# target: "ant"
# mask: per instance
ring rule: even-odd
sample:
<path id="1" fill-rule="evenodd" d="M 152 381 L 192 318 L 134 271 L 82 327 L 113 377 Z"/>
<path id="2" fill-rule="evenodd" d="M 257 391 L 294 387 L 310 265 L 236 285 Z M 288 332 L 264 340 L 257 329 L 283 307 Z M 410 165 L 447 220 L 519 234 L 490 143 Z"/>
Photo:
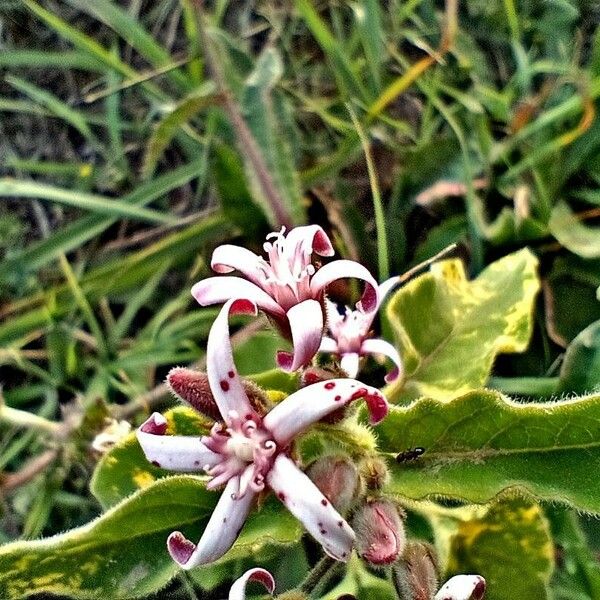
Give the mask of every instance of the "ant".
<path id="1" fill-rule="evenodd" d="M 402 463 L 411 461 L 415 460 L 425 453 L 425 448 L 421 447 L 416 447 L 413 449 L 409 449 L 405 451 L 398 454 L 395 459 L 398 463 Z"/>

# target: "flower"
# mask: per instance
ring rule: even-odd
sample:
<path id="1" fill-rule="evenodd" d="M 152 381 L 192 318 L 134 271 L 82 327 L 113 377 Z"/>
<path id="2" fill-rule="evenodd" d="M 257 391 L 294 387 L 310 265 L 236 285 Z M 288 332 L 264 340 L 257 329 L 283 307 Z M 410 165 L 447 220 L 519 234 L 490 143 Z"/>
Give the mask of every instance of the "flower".
<path id="1" fill-rule="evenodd" d="M 377 354 L 386 356 L 392 360 L 395 366 L 385 377 L 386 382 L 391 382 L 399 377 L 403 368 L 402 361 L 396 348 L 385 340 L 370 338 L 370 330 L 377 311 L 390 291 L 400 282 L 400 277 L 393 277 L 378 286 L 377 295 L 377 303 L 375 310 L 367 313 L 345 307 L 344 312 L 340 313 L 336 304 L 326 299 L 327 324 L 331 337 L 324 336 L 318 351 L 332 353 L 340 356 L 340 364 L 343 370 L 351 377 L 356 377 L 359 369 L 359 363 L 360 357 L 366 354 Z"/>
<path id="2" fill-rule="evenodd" d="M 186 569 L 217 560 L 233 545 L 249 512 L 255 496 L 268 486 L 292 513 L 322 545 L 326 553 L 338 560 L 348 560 L 354 541 L 354 532 L 315 485 L 296 465 L 288 455 L 294 438 L 314 423 L 357 398 L 364 398 L 371 413 L 372 422 L 379 422 L 388 412 L 387 402 L 378 390 L 351 379 L 333 379 L 303 387 L 278 404 L 264 416 L 253 408 L 233 362 L 228 320 L 231 313 L 257 314 L 257 304 L 248 300 L 227 300 L 211 328 L 207 344 L 207 375 L 212 394 L 224 421 L 214 425 L 209 436 L 166 436 L 167 421 L 156 412 L 138 429 L 137 437 L 148 460 L 163 468 L 187 472 L 205 470 L 211 477 L 207 489 L 226 486 L 197 546 L 177 531 L 168 537 L 168 549 L 175 561 Z"/>
<path id="3" fill-rule="evenodd" d="M 482 600 L 484 596 L 486 588 L 486 582 L 484 578 L 478 575 L 458 575 L 453 577 L 443 585 L 435 596 L 433 600 Z"/>
<path id="4" fill-rule="evenodd" d="M 241 577 L 236 580 L 230 589 L 228 600 L 245 600 L 246 596 L 245 592 L 247 583 L 255 581 L 261 583 L 262 583 L 269 593 L 272 594 L 275 588 L 275 582 L 273 576 L 267 570 L 260 568 L 252 568 L 245 572 Z"/>
<path id="5" fill-rule="evenodd" d="M 196 283 L 192 289 L 192 295 L 203 306 L 220 303 L 230 299 L 246 299 L 252 301 L 272 318 L 284 335 L 293 342 L 293 354 L 281 351 L 277 353 L 277 360 L 280 367 L 291 372 L 308 364 L 319 349 L 324 327 L 322 300 L 325 288 L 335 280 L 349 277 L 361 279 L 366 283 L 363 295 L 357 306 L 359 312 L 373 312 L 377 305 L 377 283 L 367 269 L 355 261 L 339 260 L 326 264 L 317 270 L 311 261 L 312 253 L 328 257 L 335 253 L 328 236 L 319 225 L 292 228 L 286 236 L 284 227 L 280 232 L 269 234 L 263 247 L 268 256 L 267 260 L 242 247 L 226 244 L 216 248 L 211 259 L 211 266 L 216 273 L 226 274 L 238 270 L 243 277 L 226 276 L 209 278 Z"/>

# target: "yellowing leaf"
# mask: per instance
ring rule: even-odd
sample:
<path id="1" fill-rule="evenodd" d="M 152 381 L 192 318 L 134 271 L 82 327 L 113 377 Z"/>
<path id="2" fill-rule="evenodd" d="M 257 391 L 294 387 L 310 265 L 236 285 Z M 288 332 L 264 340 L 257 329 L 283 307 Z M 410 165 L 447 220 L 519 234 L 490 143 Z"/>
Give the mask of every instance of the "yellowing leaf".
<path id="1" fill-rule="evenodd" d="M 405 363 L 405 380 L 388 387 L 385 394 L 393 401 L 404 401 L 421 396 L 442 399 L 448 399 L 484 385 L 489 375 L 497 353 L 521 352 L 526 349 L 532 330 L 532 316 L 534 301 L 539 288 L 537 273 L 537 258 L 526 248 L 490 264 L 473 282 L 468 280 L 462 262 L 455 260 L 444 261 L 433 265 L 431 271 L 413 280 L 394 295 L 387 308 L 387 316 L 394 331 L 398 347 Z"/>

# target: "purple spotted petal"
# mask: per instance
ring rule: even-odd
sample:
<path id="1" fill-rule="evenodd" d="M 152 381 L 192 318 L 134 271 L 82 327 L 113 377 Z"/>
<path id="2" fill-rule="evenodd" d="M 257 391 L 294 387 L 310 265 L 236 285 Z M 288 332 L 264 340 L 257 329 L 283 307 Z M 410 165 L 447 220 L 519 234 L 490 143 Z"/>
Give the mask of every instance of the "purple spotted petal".
<path id="1" fill-rule="evenodd" d="M 228 600 L 246 600 L 246 585 L 250 582 L 260 582 L 271 595 L 274 591 L 275 587 L 275 582 L 273 577 L 267 570 L 260 568 L 254 568 L 247 571 L 239 578 L 235 581 L 230 590 Z"/>
<path id="2" fill-rule="evenodd" d="M 435 596 L 433 600 L 482 600 L 484 596 L 486 588 L 486 582 L 484 578 L 478 575 L 457 575 L 444 584 Z"/>
<path id="3" fill-rule="evenodd" d="M 229 412 L 234 411 L 240 416 L 250 415 L 254 417 L 255 413 L 251 405 L 235 366 L 233 359 L 229 330 L 229 317 L 230 313 L 256 314 L 256 305 L 248 300 L 230 300 L 225 303 L 213 324 L 209 333 L 206 352 L 207 360 L 207 374 L 214 399 L 224 420 L 228 425 L 231 421 Z"/>
<path id="4" fill-rule="evenodd" d="M 276 442 L 281 446 L 288 444 L 293 438 L 313 424 L 352 401 L 364 397 L 371 415 L 371 422 L 376 423 L 382 420 L 387 414 L 389 408 L 386 400 L 379 390 L 352 379 L 332 379 L 326 381 L 313 384 L 296 391 L 276 406 L 265 416 L 263 421 L 265 428 L 272 432 Z"/>
<path id="5" fill-rule="evenodd" d="M 200 436 L 175 436 L 165 435 L 167 420 L 158 413 L 153 413 L 137 431 L 136 436 L 148 461 L 156 466 L 170 470 L 184 472 L 197 472 L 203 470 L 206 466 L 212 467 L 220 461 L 221 457 L 207 448 L 200 440 Z"/>
<path id="6" fill-rule="evenodd" d="M 277 353 L 277 361 L 279 366 L 286 371 L 294 371 L 303 366 L 308 365 L 319 349 L 323 332 L 323 315 L 320 303 L 314 300 L 306 300 L 289 309 L 287 315 L 291 332 L 294 351 L 293 354 L 281 351 Z"/>
<path id="7" fill-rule="evenodd" d="M 225 554 L 235 542 L 247 517 L 255 494 L 249 491 L 241 498 L 236 498 L 239 485 L 239 477 L 233 477 L 228 482 L 197 545 L 185 538 L 181 532 L 172 532 L 167 541 L 167 546 L 172 558 L 183 568 L 187 570 L 197 566 L 215 561 Z"/>
<path id="8" fill-rule="evenodd" d="M 267 482 L 286 507 L 304 526 L 311 535 L 322 545 L 325 552 L 334 559 L 344 561 L 349 559 L 352 550 L 355 537 L 351 528 L 314 484 L 294 463 L 291 459 L 283 455 L 279 455 L 267 477 Z"/>

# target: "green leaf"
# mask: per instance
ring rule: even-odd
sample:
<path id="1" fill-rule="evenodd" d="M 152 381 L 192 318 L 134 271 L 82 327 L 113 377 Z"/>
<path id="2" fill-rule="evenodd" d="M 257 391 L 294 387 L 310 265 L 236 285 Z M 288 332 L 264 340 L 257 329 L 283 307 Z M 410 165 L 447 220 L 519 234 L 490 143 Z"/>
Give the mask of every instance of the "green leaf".
<path id="1" fill-rule="evenodd" d="M 470 506 L 453 509 L 439 509 L 431 519 L 445 567 L 447 577 L 462 573 L 476 573 L 483 576 L 487 583 L 486 600 L 504 600 L 511 598 L 522 600 L 542 600 L 550 598 L 547 585 L 553 569 L 554 551 L 547 522 L 539 506 L 524 499 L 512 498 L 481 507 Z"/>
<path id="2" fill-rule="evenodd" d="M 148 143 L 142 170 L 144 179 L 151 176 L 158 161 L 177 133 L 180 127 L 186 123 L 201 110 L 211 104 L 214 100 L 215 85 L 211 82 L 207 82 L 181 101 L 169 112 L 163 117 L 152 134 Z"/>
<path id="3" fill-rule="evenodd" d="M 397 292 L 388 305 L 387 316 L 394 331 L 398 347 L 405 364 L 405 380 L 388 387 L 386 394 L 393 401 L 404 401 L 420 396 L 447 399 L 483 385 L 489 376 L 496 354 L 503 352 L 521 352 L 526 349 L 532 330 L 532 314 L 539 283 L 536 271 L 538 260 L 529 250 L 525 249 L 493 262 L 473 281 L 467 280 L 463 264 L 458 260 L 445 261 L 432 265 L 430 272 L 418 277 Z"/>
<path id="4" fill-rule="evenodd" d="M 478 503 L 487 502 L 505 489 L 514 488 L 543 500 L 568 504 L 593 513 L 600 513 L 600 479 L 596 476 L 600 457 L 600 395 L 595 395 L 570 400 L 544 403 L 517 403 L 492 390 L 477 390 L 448 402 L 427 398 L 417 400 L 408 407 L 393 407 L 387 417 L 376 429 L 380 451 L 388 454 L 392 479 L 390 491 L 415 499 L 436 496 L 455 498 Z M 399 453 L 417 446 L 426 450 L 419 459 L 408 462 L 398 462 L 393 459 Z"/>
<path id="5" fill-rule="evenodd" d="M 589 227 L 582 224 L 572 212 L 565 202 L 560 202 L 553 208 L 549 224 L 549 228 L 551 232 L 562 245 L 569 250 L 574 253 L 585 258 L 596 258 L 600 257 L 600 230 L 596 227 Z"/>
<path id="6" fill-rule="evenodd" d="M 179 530 L 192 539 L 198 539 L 219 497 L 218 493 L 207 491 L 204 482 L 193 476 L 173 476 L 157 481 L 127 498 L 96 520 L 84 526 L 45 540 L 7 544 L 0 549 L 0 597 L 4 600 L 17 600 L 33 594 L 45 592 L 83 599 L 138 598 L 157 591 L 166 585 L 180 570 L 167 553 L 165 541 L 170 532 Z M 218 569 L 222 563 L 247 557 L 256 560 L 266 548 L 296 542 L 301 532 L 299 524 L 277 499 L 271 497 L 250 515 L 236 544 L 214 567 Z"/>
<path id="7" fill-rule="evenodd" d="M 198 537 L 219 496 L 206 490 L 203 483 L 196 478 L 179 476 L 163 480 L 129 498 L 96 520 L 84 526 L 44 540 L 7 544 L 0 549 L 0 597 L 6 600 L 19 599 L 42 592 L 84 599 L 135 598 L 160 590 L 179 570 L 166 551 L 165 540 L 171 531 L 181 529 L 193 538 Z"/>
<path id="8" fill-rule="evenodd" d="M 294 223 L 301 225 L 305 220 L 299 177 L 295 169 L 294 158 L 298 149 L 293 148 L 291 132 L 292 124 L 284 99 L 275 88 L 282 76 L 283 66 L 279 53 L 272 47 L 268 47 L 258 58 L 255 68 L 245 82 L 241 103 L 242 113 L 260 149 L 268 169 L 272 176 L 282 199 Z M 255 173 L 249 161 L 246 167 L 249 180 L 256 197 L 271 223 L 276 225 L 269 203 L 264 198 Z"/>
<path id="9" fill-rule="evenodd" d="M 0 196 L 12 196 L 22 198 L 35 198 L 52 201 L 71 206 L 84 210 L 120 218 L 124 217 L 161 224 L 168 223 L 173 224 L 177 222 L 176 218 L 169 214 L 162 213 L 154 210 L 128 204 L 122 201 L 82 192 L 78 192 L 57 188 L 49 185 L 31 181 L 19 181 L 3 177 L 0 181 Z"/>
<path id="10" fill-rule="evenodd" d="M 323 596 L 322 600 L 336 600 L 345 596 L 363 599 L 372 598 L 379 600 L 395 600 L 397 597 L 391 584 L 387 581 L 369 572 L 361 561 L 357 557 L 353 555 L 350 560 L 344 577 L 340 583 L 333 589 Z"/>
<path id="11" fill-rule="evenodd" d="M 560 373 L 560 382 L 558 392 L 575 393 L 587 393 L 600 389 L 600 321 L 596 321 L 576 336 L 567 349 Z"/>

